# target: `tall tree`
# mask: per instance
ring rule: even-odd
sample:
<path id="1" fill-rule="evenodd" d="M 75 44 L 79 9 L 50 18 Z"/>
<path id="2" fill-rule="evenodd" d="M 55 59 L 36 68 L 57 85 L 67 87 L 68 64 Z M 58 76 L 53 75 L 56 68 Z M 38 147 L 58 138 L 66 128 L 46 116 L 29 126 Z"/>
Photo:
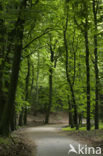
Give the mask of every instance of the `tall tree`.
<path id="1" fill-rule="evenodd" d="M 89 24 L 88 21 L 88 2 L 83 1 L 85 2 L 84 3 L 83 6 L 84 4 L 85 18 L 84 33 L 85 42 L 86 54 L 86 68 L 87 82 L 87 130 L 90 130 L 91 129 L 90 118 L 90 66 L 89 62 L 90 58 L 89 46 L 88 33 Z"/>
<path id="2" fill-rule="evenodd" d="M 89 34 L 88 36 L 89 28 L 88 16 L 89 8 L 89 3 L 90 5 L 89 1 L 87 1 L 83 0 L 80 4 L 78 2 L 77 5 L 78 10 L 77 13 L 80 14 L 81 14 L 81 24 L 79 24 L 79 23 L 75 18 L 75 21 L 78 27 L 81 31 L 84 37 L 85 43 L 85 55 L 86 53 L 85 57 L 86 71 L 86 91 L 87 107 L 87 130 L 90 130 L 91 126 L 90 121 L 91 114 L 90 113 L 91 109 L 90 100 L 90 59 L 89 44 Z"/>
<path id="3" fill-rule="evenodd" d="M 78 128 L 78 121 L 77 108 L 75 98 L 74 90 L 73 85 L 75 85 L 71 82 L 69 73 L 68 69 L 69 65 L 68 59 L 69 59 L 68 55 L 68 51 L 67 36 L 68 22 L 68 8 L 67 10 L 67 14 L 65 26 L 64 31 L 64 45 L 66 53 L 66 61 L 65 65 L 66 69 L 66 74 L 68 85 L 69 83 L 71 93 L 73 106 L 74 112 L 74 124 L 76 127 L 77 130 Z M 72 121 L 71 122 L 73 123 L 72 116 L 72 112 L 71 115 L 71 119 Z M 70 113 L 72 109 L 72 108 L 70 105 Z M 72 126 L 73 128 L 73 125 Z"/>
<path id="4" fill-rule="evenodd" d="M 27 0 L 23 0 L 20 5 L 20 11 L 18 15 L 18 18 L 15 24 L 15 27 L 13 32 L 15 33 L 11 35 L 13 36 L 12 37 L 16 40 L 13 41 L 15 41 L 14 45 L 15 43 L 14 51 L 14 55 L 12 67 L 12 71 L 10 83 L 8 98 L 8 101 L 6 105 L 5 106 L 3 114 L 2 119 L 0 122 L 0 128 L 2 131 L 2 135 L 8 135 L 10 131 L 9 132 L 10 128 L 9 130 L 11 116 L 13 109 L 13 108 L 15 97 L 16 90 L 17 86 L 18 78 L 20 66 L 20 62 L 22 51 L 22 43 L 23 37 L 24 25 L 25 21 L 23 13 L 24 13 L 24 9 L 25 9 L 27 4 Z"/>
<path id="5" fill-rule="evenodd" d="M 2 87 L 3 84 L 3 66 L 4 52 L 4 34 L 5 36 L 4 32 L 5 34 L 4 27 L 5 29 L 3 17 L 2 15 L 0 18 L 0 120 L 1 120 L 3 109 L 5 101 L 4 98 L 5 100 L 4 95 L 2 90 L 3 88 L 2 89 L 3 85 Z M 3 11 L 2 2 L 0 2 L 0 11 L 2 14 Z"/>
<path id="6" fill-rule="evenodd" d="M 52 98 L 53 90 L 52 92 L 53 88 L 53 68 L 54 56 L 54 52 L 51 42 L 51 35 L 50 38 L 50 46 L 49 44 L 50 48 L 50 63 L 49 74 L 50 72 L 49 77 L 49 104 L 47 106 L 45 119 L 45 123 L 46 125 L 49 121 L 49 118 L 52 105 Z"/>
<path id="7" fill-rule="evenodd" d="M 40 62 L 40 53 L 38 49 L 37 56 L 38 60 L 37 61 L 37 68 L 36 81 L 36 98 L 35 96 L 36 100 L 35 98 L 34 111 L 34 115 L 36 115 L 37 111 L 36 113 L 37 109 L 38 104 L 39 106 L 39 74 L 40 68 L 39 70 Z"/>
<path id="8" fill-rule="evenodd" d="M 29 93 L 29 87 L 30 73 L 30 58 L 28 56 L 27 61 L 27 72 L 26 81 L 25 85 L 26 83 L 25 88 L 25 101 L 28 101 Z M 24 111 L 24 125 L 28 124 L 27 123 L 27 115 L 28 111 L 27 106 L 25 106 Z"/>
<path id="9" fill-rule="evenodd" d="M 97 0 L 93 0 L 93 8 L 94 22 L 94 54 L 95 58 L 94 62 L 95 66 L 94 64 L 95 68 L 95 78 L 96 82 L 95 87 L 95 129 L 98 129 L 99 127 L 99 105 L 98 107 L 99 103 L 99 87 L 98 89 L 99 85 L 99 75 L 98 71 L 99 73 L 98 68 L 98 50 L 97 45 L 98 47 L 97 36 L 97 19 L 98 5 L 99 1 Z"/>

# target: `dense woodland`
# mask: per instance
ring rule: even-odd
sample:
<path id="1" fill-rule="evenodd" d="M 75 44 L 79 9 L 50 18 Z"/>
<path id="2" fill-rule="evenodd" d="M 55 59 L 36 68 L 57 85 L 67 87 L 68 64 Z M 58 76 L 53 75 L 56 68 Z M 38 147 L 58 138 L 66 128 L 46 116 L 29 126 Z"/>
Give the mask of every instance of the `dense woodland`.
<path id="1" fill-rule="evenodd" d="M 27 116 L 31 111 L 35 116 L 38 112 L 45 113 L 45 124 L 49 123 L 50 113 L 58 111 L 68 111 L 69 117 L 69 125 L 73 128 L 79 129 L 82 119 L 86 119 L 87 130 L 91 130 L 91 121 L 94 121 L 95 129 L 99 129 L 99 123 L 103 121 L 103 0 L 31 0 L 0 0 L 0 135 L 9 135 L 18 126 L 27 125 Z"/>

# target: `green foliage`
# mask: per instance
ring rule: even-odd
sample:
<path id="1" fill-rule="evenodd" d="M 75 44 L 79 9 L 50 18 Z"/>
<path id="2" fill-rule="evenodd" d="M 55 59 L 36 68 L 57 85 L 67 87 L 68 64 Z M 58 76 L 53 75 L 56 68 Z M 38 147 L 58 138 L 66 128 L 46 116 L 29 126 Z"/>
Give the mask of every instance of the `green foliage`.
<path id="1" fill-rule="evenodd" d="M 67 127 L 66 128 L 62 128 L 63 131 L 75 131 L 76 129 L 75 128 Z M 80 131 L 86 131 L 86 126 L 82 126 L 84 127 L 80 127 L 79 130 Z M 103 123 L 100 123 L 99 127 L 100 125 L 100 129 L 103 129 Z M 94 130 L 95 128 L 96 127 L 92 126 L 91 130 Z"/>
<path id="2" fill-rule="evenodd" d="M 1 15 L 0 20 L 0 72 L 0 82 L 1 86 L 2 94 L 8 97 L 8 91 L 10 83 L 10 78 L 12 71 L 12 67 L 14 52 L 15 54 L 14 47 L 20 42 L 15 39 L 15 32 L 17 28 L 16 25 L 18 21 L 19 13 L 25 21 L 24 23 L 23 38 L 22 42 L 23 46 L 22 52 L 21 63 L 19 73 L 18 83 L 16 91 L 15 105 L 17 114 L 19 114 L 25 108 L 44 112 L 49 102 L 49 83 L 50 67 L 53 71 L 53 87 L 52 106 L 51 111 L 64 110 L 68 110 L 68 97 L 69 95 L 69 100 L 72 104 L 72 97 L 70 87 L 67 82 L 65 66 L 66 62 L 66 58 L 64 42 L 64 36 L 65 24 L 67 13 L 68 15 L 68 26 L 66 34 L 67 39 L 68 53 L 68 60 L 69 64 L 68 69 L 69 76 L 72 83 L 74 82 L 73 86 L 78 113 L 82 113 L 85 119 L 87 115 L 87 109 L 86 102 L 87 104 L 86 93 L 87 86 L 86 83 L 86 78 L 85 47 L 84 35 L 85 25 L 85 19 L 88 11 L 88 19 L 89 23 L 88 28 L 89 43 L 90 53 L 90 73 L 91 81 L 90 79 L 91 89 L 91 119 L 95 118 L 94 117 L 95 101 L 95 81 L 94 58 L 94 38 L 93 38 L 96 33 L 98 34 L 98 59 L 99 81 L 99 90 L 100 98 L 103 94 L 103 51 L 102 53 L 103 45 L 103 38 L 102 40 L 103 32 L 103 25 L 102 14 L 103 2 L 100 0 L 98 6 L 98 31 L 95 33 L 94 26 L 92 9 L 92 5 L 91 1 L 86 1 L 76 0 L 72 1 L 52 0 L 41 0 L 35 4 L 36 0 L 32 0 L 32 5 L 29 0 L 25 9 L 23 10 L 20 9 L 21 1 L 18 0 L 0 1 L 0 11 Z M 30 60 L 30 70 L 28 88 L 27 92 L 26 85 L 26 81 L 28 70 L 28 57 Z M 54 58 L 53 62 L 50 61 L 50 45 L 54 54 Z M 102 103 L 102 97 L 98 102 Z M 28 98 L 26 99 L 27 94 L 28 92 Z"/>

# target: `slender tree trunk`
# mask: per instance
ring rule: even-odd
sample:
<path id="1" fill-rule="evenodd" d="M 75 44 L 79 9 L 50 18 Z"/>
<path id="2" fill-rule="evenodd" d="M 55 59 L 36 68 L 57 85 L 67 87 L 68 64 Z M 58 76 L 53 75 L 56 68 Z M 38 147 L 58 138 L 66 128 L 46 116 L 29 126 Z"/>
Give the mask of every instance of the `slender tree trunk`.
<path id="1" fill-rule="evenodd" d="M 95 62 L 94 60 L 95 64 L 95 77 L 96 81 L 95 92 L 95 129 L 99 129 L 99 103 L 98 105 L 99 99 L 99 93 L 98 89 L 99 81 L 98 66 L 98 60 L 97 45 L 98 45 L 97 40 L 97 8 L 96 4 L 99 5 L 96 3 L 99 3 L 95 0 L 93 0 L 93 7 L 94 21 L 95 30 L 94 39 L 94 48 Z"/>
<path id="2" fill-rule="evenodd" d="M 33 88 L 34 84 L 34 65 L 32 65 L 32 80 L 30 92 L 30 95 L 32 95 Z"/>
<path id="3" fill-rule="evenodd" d="M 5 99 L 4 93 L 2 89 L 3 89 L 3 68 L 4 54 L 4 50 L 5 38 L 4 40 L 5 34 L 5 27 L 4 22 L 2 18 L 2 15 L 0 18 L 0 122 L 1 120 L 2 114 L 5 103 L 6 102 Z M 1 13 L 3 9 L 2 6 L 2 2 L 0 2 L 0 9 Z"/>
<path id="4" fill-rule="evenodd" d="M 37 75 L 36 88 L 36 105 L 40 104 L 39 103 L 39 85 L 38 87 L 39 79 L 39 69 L 40 61 L 39 50 L 38 52 L 38 63 L 37 67 L 38 65 L 37 70 Z"/>
<path id="5" fill-rule="evenodd" d="M 79 116 L 79 125 L 82 125 L 82 113 L 81 113 L 77 116 Z"/>
<path id="6" fill-rule="evenodd" d="M 68 23 L 68 16 L 67 14 L 66 24 L 64 32 L 64 43 L 66 54 L 66 73 L 67 81 L 70 87 L 71 94 L 72 98 L 72 100 L 74 111 L 74 124 L 76 127 L 77 130 L 78 128 L 78 121 L 77 108 L 76 104 L 74 91 L 73 87 L 73 83 L 72 85 L 69 75 L 68 68 L 69 64 L 68 59 L 69 58 L 68 55 L 68 48 L 66 35 L 67 31 Z M 72 107 L 72 106 L 70 107 L 71 109 Z"/>
<path id="7" fill-rule="evenodd" d="M 85 30 L 85 41 L 86 55 L 86 68 L 87 82 L 87 130 L 90 130 L 91 129 L 90 118 L 90 72 L 89 57 L 89 50 L 88 35 L 88 17 L 86 17 Z"/>
<path id="8" fill-rule="evenodd" d="M 71 126 L 71 128 L 74 128 L 74 124 L 72 112 L 72 105 L 68 94 L 68 100 L 69 112 L 69 126 Z"/>
<path id="9" fill-rule="evenodd" d="M 28 86 L 29 88 L 29 84 L 30 72 L 30 58 L 27 59 L 28 63 L 28 69 L 26 79 L 26 90 L 25 88 L 26 93 L 25 97 L 25 101 L 28 101 L 29 90 Z M 27 113 L 28 109 L 27 111 L 27 106 L 25 106 L 24 113 L 24 125 L 28 124 L 27 123 Z"/>
<path id="10" fill-rule="evenodd" d="M 23 107 L 22 110 L 19 115 L 19 118 L 18 125 L 21 126 L 23 125 L 23 115 L 24 111 L 23 113 Z"/>
<path id="11" fill-rule="evenodd" d="M 37 67 L 37 71 L 36 84 L 36 100 L 34 106 L 34 115 L 36 115 L 37 111 L 37 107 L 39 104 L 39 85 L 38 87 L 39 83 L 39 71 L 40 59 L 39 50 L 38 52 L 38 58 Z"/>
<path id="12" fill-rule="evenodd" d="M 15 120 L 16 116 L 15 105 L 13 105 L 12 113 L 11 116 L 10 125 L 11 131 L 14 131 L 16 128 L 16 124 L 15 126 L 16 121 L 15 123 L 16 118 Z"/>
<path id="13" fill-rule="evenodd" d="M 49 105 L 47 105 L 46 115 L 45 120 L 45 124 L 48 124 L 49 122 L 50 113 L 52 104 L 52 95 L 53 81 L 53 71 L 52 67 L 53 67 L 52 64 L 49 70 L 50 74 L 49 75 Z M 54 51 L 52 50 L 52 46 L 50 45 L 51 58 L 50 59 L 51 63 L 55 62 L 54 61 Z"/>

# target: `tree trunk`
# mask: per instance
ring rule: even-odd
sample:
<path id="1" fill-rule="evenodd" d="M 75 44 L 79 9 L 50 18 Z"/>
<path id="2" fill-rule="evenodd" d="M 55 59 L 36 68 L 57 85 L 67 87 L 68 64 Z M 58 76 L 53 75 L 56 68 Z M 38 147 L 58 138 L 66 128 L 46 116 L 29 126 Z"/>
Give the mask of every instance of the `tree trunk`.
<path id="1" fill-rule="evenodd" d="M 38 87 L 39 83 L 38 85 L 39 81 L 39 69 L 40 59 L 39 50 L 38 52 L 38 58 L 37 67 L 37 71 L 36 84 L 36 100 L 34 106 L 34 115 L 38 114 L 37 113 L 37 107 L 39 104 L 39 85 Z"/>
<path id="2" fill-rule="evenodd" d="M 99 82 L 99 78 L 98 74 L 99 76 L 98 71 L 98 60 L 97 45 L 98 45 L 97 40 L 97 11 L 96 0 L 93 0 L 93 7 L 94 21 L 95 30 L 94 39 L 94 48 L 95 62 L 94 60 L 95 64 L 95 78 L 96 82 L 95 89 L 95 129 L 99 129 L 99 103 L 98 105 L 99 99 L 99 93 L 98 88 Z"/>
<path id="3" fill-rule="evenodd" d="M 79 115 L 79 125 L 83 126 L 82 125 L 82 113 L 79 113 L 78 117 Z"/>
<path id="4" fill-rule="evenodd" d="M 4 54 L 4 50 L 5 38 L 4 40 L 5 32 L 5 27 L 4 22 L 2 18 L 2 15 L 0 18 L 0 122 L 1 120 L 2 114 L 5 103 L 6 102 L 4 93 L 2 89 L 3 89 L 2 81 L 3 79 L 3 68 Z M 2 2 L 0 2 L 0 9 L 1 13 L 3 9 L 2 6 Z"/>
<path id="5" fill-rule="evenodd" d="M 28 60 L 28 69 L 26 79 L 26 90 L 25 88 L 26 93 L 25 97 L 25 101 L 28 101 L 29 89 L 28 90 L 29 85 L 30 71 L 30 58 L 28 58 L 27 62 Z M 27 106 L 25 106 L 24 113 L 24 125 L 28 124 L 27 123 L 27 115 L 28 109 L 27 111 Z"/>
<path id="6" fill-rule="evenodd" d="M 17 86 L 18 78 L 20 66 L 20 60 L 22 52 L 22 43 L 23 37 L 24 25 L 25 21 L 23 19 L 24 16 L 22 14 L 23 11 L 26 6 L 26 0 L 25 0 L 23 1 L 22 2 L 20 7 L 20 11 L 19 16 L 15 25 L 15 34 L 12 34 L 12 38 L 13 36 L 15 40 L 14 40 L 15 42 L 14 55 L 12 67 L 12 70 L 10 83 L 8 97 L 8 101 L 6 105 L 5 106 L 3 114 L 1 123 L 0 124 L 0 129 L 2 130 L 1 134 L 4 135 L 9 135 L 10 131 L 10 125 L 11 115 L 13 111 L 13 107 L 15 99 L 16 90 Z"/>
<path id="7" fill-rule="evenodd" d="M 34 85 L 34 65 L 32 65 L 32 80 L 30 92 L 30 95 L 32 95 L 32 93 Z"/>
<path id="8" fill-rule="evenodd" d="M 16 129 L 15 120 L 16 116 L 15 105 L 13 105 L 12 114 L 11 113 L 10 125 L 11 131 L 14 131 Z"/>
<path id="9" fill-rule="evenodd" d="M 68 94 L 68 100 L 69 112 L 69 126 L 71 126 L 71 128 L 74 128 L 74 124 L 72 112 L 72 105 Z"/>
<path id="10" fill-rule="evenodd" d="M 87 82 L 87 130 L 90 130 L 91 129 L 90 118 L 90 72 L 89 57 L 89 52 L 88 37 L 88 17 L 86 17 L 85 21 L 86 19 L 85 28 L 85 41 L 86 55 L 86 68 Z"/>
<path id="11" fill-rule="evenodd" d="M 18 125 L 21 126 L 23 125 L 23 107 L 22 110 L 19 115 L 19 120 Z"/>
<path id="12" fill-rule="evenodd" d="M 68 13 L 67 15 L 66 24 L 64 32 L 64 43 L 66 54 L 66 74 L 68 85 L 69 83 L 71 93 L 73 106 L 74 112 L 74 124 L 76 127 L 77 130 L 78 128 L 78 118 L 77 115 L 78 117 L 77 112 L 77 108 L 76 104 L 74 91 L 73 87 L 73 83 L 72 85 L 69 75 L 68 66 L 69 66 L 68 59 L 68 48 L 66 35 L 68 26 Z M 72 107 L 71 105 L 70 109 Z"/>
<path id="13" fill-rule="evenodd" d="M 50 72 L 49 77 L 49 105 L 47 105 L 46 114 L 45 120 L 45 124 L 48 124 L 49 122 L 50 113 L 52 104 L 52 94 L 53 80 L 53 71 L 52 67 L 53 67 L 51 64 L 49 71 Z M 52 45 L 50 45 L 50 54 L 51 52 L 50 60 L 52 64 L 54 61 L 54 51 L 52 49 Z"/>

